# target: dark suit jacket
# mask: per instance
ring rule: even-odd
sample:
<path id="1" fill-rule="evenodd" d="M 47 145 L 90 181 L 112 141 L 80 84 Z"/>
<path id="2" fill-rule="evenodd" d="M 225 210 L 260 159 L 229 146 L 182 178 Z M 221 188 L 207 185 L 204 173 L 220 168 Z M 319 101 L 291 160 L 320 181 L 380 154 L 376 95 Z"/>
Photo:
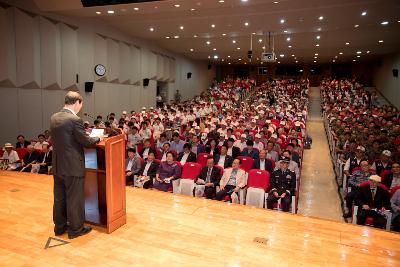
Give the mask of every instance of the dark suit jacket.
<path id="1" fill-rule="evenodd" d="M 40 157 L 40 153 L 35 150 L 31 153 L 27 152 L 23 158 L 23 161 L 26 167 L 27 163 L 28 164 L 32 163 L 34 161 L 38 161 Z"/>
<path id="2" fill-rule="evenodd" d="M 92 138 L 87 135 L 84 128 L 82 119 L 72 113 L 70 110 L 63 109 L 59 112 L 53 114 L 51 118 L 50 129 L 53 146 L 53 174 L 56 176 L 64 176 L 85 177 L 85 170 L 84 147 L 93 145 L 100 141 L 98 137 Z"/>
<path id="3" fill-rule="evenodd" d="M 271 161 L 267 159 L 265 159 L 265 168 L 270 174 L 274 171 L 273 168 Z M 260 169 L 260 159 L 258 159 L 253 161 L 252 169 Z"/>
<path id="4" fill-rule="evenodd" d="M 186 162 L 195 162 L 197 161 L 197 157 L 195 153 L 191 152 L 190 151 L 187 159 Z M 177 161 L 179 161 L 180 162 L 184 154 L 184 152 L 180 152 L 182 153 L 179 153 Z"/>
<path id="5" fill-rule="evenodd" d="M 49 151 L 47 157 L 45 159 L 46 166 L 51 166 L 52 164 L 52 151 Z M 38 163 L 42 163 L 45 156 L 45 153 L 41 153 L 38 159 Z"/>
<path id="6" fill-rule="evenodd" d="M 25 140 L 24 143 L 24 148 L 27 148 L 28 144 L 29 146 L 30 144 L 31 143 Z M 19 142 L 16 143 L 16 148 L 21 148 L 21 143 Z"/>
<path id="7" fill-rule="evenodd" d="M 150 151 L 147 153 L 153 152 L 156 157 L 156 152 L 154 148 L 150 147 L 149 150 Z M 140 157 L 144 158 L 143 157 L 143 154 L 145 150 L 145 148 L 143 148 L 139 153 Z"/>
<path id="8" fill-rule="evenodd" d="M 209 154 L 211 154 L 211 148 L 210 146 L 206 146 L 205 148 L 205 152 Z M 218 148 L 215 148 L 213 151 L 213 156 L 214 156 L 220 153 Z"/>
<path id="9" fill-rule="evenodd" d="M 232 149 L 232 158 L 235 159 L 242 154 L 241 153 L 241 152 L 239 147 L 233 146 Z"/>
<path id="10" fill-rule="evenodd" d="M 233 162 L 233 158 L 231 156 L 227 155 L 225 156 L 224 169 L 231 167 Z M 220 155 L 218 154 L 214 156 L 214 160 L 215 164 L 219 164 L 218 163 L 220 159 Z"/>
<path id="11" fill-rule="evenodd" d="M 220 170 L 218 168 L 214 167 L 213 166 L 210 177 L 210 182 L 214 184 L 215 187 L 218 186 L 221 178 Z M 206 166 L 204 166 L 201 170 L 200 174 L 198 176 L 195 181 L 196 183 L 197 181 L 197 179 L 203 179 L 205 182 L 207 177 L 208 167 Z"/>
<path id="12" fill-rule="evenodd" d="M 384 206 L 386 210 L 391 208 L 390 197 L 390 193 L 378 186 L 376 192 L 375 197 L 376 198 L 372 199 L 372 193 L 369 185 L 359 187 L 358 193 L 356 199 L 356 204 L 360 207 L 363 205 L 368 205 L 371 209 L 375 208 L 380 209 Z"/>
<path id="13" fill-rule="evenodd" d="M 393 173 L 389 173 L 385 175 L 382 180 L 382 183 L 389 189 L 391 188 L 393 179 Z"/>
<path id="14" fill-rule="evenodd" d="M 158 165 L 157 163 L 153 161 L 150 166 L 147 173 L 147 176 L 154 177 L 156 176 L 157 171 L 159 167 L 159 163 Z M 147 163 L 147 160 L 141 168 L 138 174 L 140 176 L 142 176 Z"/>

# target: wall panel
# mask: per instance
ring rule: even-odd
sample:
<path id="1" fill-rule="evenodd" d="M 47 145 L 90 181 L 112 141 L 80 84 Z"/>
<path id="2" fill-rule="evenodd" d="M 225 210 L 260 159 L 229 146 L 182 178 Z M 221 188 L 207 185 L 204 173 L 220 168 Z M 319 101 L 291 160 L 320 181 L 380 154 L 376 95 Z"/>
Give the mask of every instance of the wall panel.
<path id="1" fill-rule="evenodd" d="M 1 61 L 0 68 L 0 86 L 9 87 L 14 87 L 16 84 L 16 61 L 15 40 L 14 17 L 14 8 L 10 8 L 4 9 L 0 7 L 0 36 L 2 36 L 2 40 L 0 43 L 0 57 Z"/>
<path id="2" fill-rule="evenodd" d="M 120 70 L 119 79 L 120 83 L 127 84 L 131 83 L 130 82 L 131 62 L 131 53 L 129 45 L 123 42 L 119 42 L 119 53 L 120 57 L 119 64 L 120 64 L 119 69 Z"/>
<path id="3" fill-rule="evenodd" d="M 4 143 L 7 142 L 16 143 L 16 136 L 21 133 L 18 122 L 19 118 L 18 93 L 18 89 L 14 88 L 0 88 L 0 99 L 7 100 L 2 102 L 0 106 L 0 114 L 6 114 L 6 118 L 2 124 L 0 135 L 0 146 L 3 147 Z M 25 115 L 29 117 L 29 113 Z M 35 118 L 31 118 L 32 120 Z"/>
<path id="4" fill-rule="evenodd" d="M 164 79 L 164 71 L 163 56 L 159 54 L 155 55 L 157 56 L 157 80 L 159 81 L 163 81 Z"/>
<path id="5" fill-rule="evenodd" d="M 108 70 L 108 74 L 107 78 L 109 82 L 118 82 L 119 70 L 119 59 L 120 61 L 119 54 L 119 42 L 115 42 L 117 41 L 111 39 L 107 39 L 107 54 Z"/>
<path id="6" fill-rule="evenodd" d="M 76 89 L 76 75 L 78 72 L 78 60 L 77 37 L 77 30 L 65 24 L 60 24 L 61 40 L 61 61 L 62 59 L 61 68 L 61 87 L 64 89 Z"/>
<path id="7" fill-rule="evenodd" d="M 151 52 L 150 52 L 146 55 L 148 56 L 147 61 L 148 59 L 148 66 L 147 64 L 148 70 L 148 78 L 151 79 L 156 79 L 157 77 L 157 56 L 155 53 Z"/>
<path id="8" fill-rule="evenodd" d="M 169 63 L 170 69 L 169 67 L 170 75 L 170 80 L 171 82 L 175 82 L 176 78 L 176 69 L 175 60 L 170 58 Z"/>
<path id="9" fill-rule="evenodd" d="M 144 73 L 142 70 L 142 65 L 141 61 L 142 61 L 141 53 L 141 49 L 138 48 L 134 46 L 130 46 L 130 52 L 131 50 L 130 57 L 130 66 L 131 71 L 130 75 L 131 79 L 131 83 L 134 84 L 140 83 L 140 80 L 144 77 Z"/>
<path id="10" fill-rule="evenodd" d="M 169 58 L 167 57 L 163 57 L 163 63 L 164 75 L 164 79 L 165 81 L 169 81 L 170 79 L 170 71 Z"/>
<path id="11" fill-rule="evenodd" d="M 97 34 L 95 36 L 95 47 L 94 52 L 95 50 L 94 57 L 94 65 L 93 67 L 98 64 L 103 64 L 106 68 L 106 72 L 104 76 L 102 77 L 98 76 L 94 73 L 95 80 L 103 81 L 107 81 L 108 73 L 107 51 L 107 42 L 106 38 Z"/>
<path id="12" fill-rule="evenodd" d="M 41 93 L 42 98 L 43 108 L 42 112 L 43 126 L 43 130 L 51 128 L 50 127 L 50 119 L 53 113 L 60 111 L 64 104 L 64 99 L 66 91 L 60 90 L 42 90 L 42 95 Z"/>
<path id="13" fill-rule="evenodd" d="M 19 129 L 22 134 L 32 137 L 37 137 L 38 134 L 43 132 L 43 119 L 42 108 L 37 108 L 43 106 L 42 97 L 42 89 L 18 89 L 18 95 L 19 117 Z"/>

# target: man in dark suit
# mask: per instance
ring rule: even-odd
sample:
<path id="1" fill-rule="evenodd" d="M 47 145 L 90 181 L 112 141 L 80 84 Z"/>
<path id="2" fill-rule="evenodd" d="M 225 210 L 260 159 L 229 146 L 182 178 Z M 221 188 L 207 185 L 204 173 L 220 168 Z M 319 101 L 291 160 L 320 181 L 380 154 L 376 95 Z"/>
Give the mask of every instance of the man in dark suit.
<path id="1" fill-rule="evenodd" d="M 154 161 L 155 157 L 155 153 L 151 151 L 148 155 L 146 162 L 144 164 L 136 177 L 143 185 L 143 188 L 147 189 L 151 187 L 153 184 L 153 180 L 156 176 L 156 174 L 158 170 L 159 164 L 155 163 Z"/>
<path id="2" fill-rule="evenodd" d="M 28 145 L 27 148 L 27 152 L 23 158 L 22 161 L 22 166 L 18 167 L 13 171 L 31 172 L 32 167 L 32 163 L 33 164 L 37 163 L 38 160 L 40 155 L 34 148 L 33 145 Z"/>
<path id="3" fill-rule="evenodd" d="M 40 167 L 38 173 L 43 174 L 48 174 L 48 167 L 52 165 L 52 151 L 49 150 L 49 145 L 47 142 L 43 142 L 42 148 L 42 152 L 37 161 L 40 165 Z"/>
<path id="4" fill-rule="evenodd" d="M 267 154 L 265 150 L 261 150 L 259 154 L 259 159 L 254 160 L 253 162 L 252 169 L 259 169 L 268 171 L 271 174 L 273 171 L 273 166 L 270 160 L 269 161 L 266 157 Z"/>
<path id="5" fill-rule="evenodd" d="M 138 174 L 141 168 L 141 161 L 140 157 L 136 154 L 136 148 L 129 148 L 127 149 L 128 157 L 125 161 L 125 170 L 126 174 L 125 176 L 127 185 L 134 182 L 134 176 Z"/>
<path id="6" fill-rule="evenodd" d="M 227 154 L 228 147 L 226 145 L 222 145 L 220 151 L 221 149 L 221 153 L 216 155 L 215 156 L 215 160 L 214 160 L 216 164 L 225 169 L 231 167 L 233 162 L 233 158 Z"/>
<path id="7" fill-rule="evenodd" d="M 24 136 L 22 135 L 18 135 L 17 140 L 18 142 L 16 144 L 16 148 L 27 148 L 28 145 L 30 145 L 30 142 L 26 141 Z"/>
<path id="8" fill-rule="evenodd" d="M 204 191 L 207 199 L 212 199 L 213 197 L 216 193 L 216 186 L 218 186 L 221 178 L 220 170 L 218 168 L 214 167 L 214 160 L 212 156 L 209 156 L 207 160 L 207 166 L 204 166 L 195 181 L 195 183 L 201 185 L 205 185 L 205 189 Z"/>
<path id="9" fill-rule="evenodd" d="M 77 92 L 70 91 L 65 95 L 64 107 L 61 111 L 52 115 L 50 125 L 51 135 L 51 139 L 53 143 L 53 158 L 54 194 L 53 218 L 55 226 L 54 231 L 56 235 L 61 235 L 68 230 L 68 237 L 71 239 L 84 235 L 90 232 L 92 228 L 84 226 L 85 215 L 84 198 L 84 186 L 85 166 L 84 147 L 93 145 L 99 142 L 101 138 L 95 137 L 89 137 L 85 132 L 83 122 L 76 114 L 81 110 L 83 102 L 82 96 Z M 68 229 L 66 223 L 69 222 Z"/>
<path id="10" fill-rule="evenodd" d="M 185 143 L 183 147 L 183 152 L 179 153 L 177 162 L 178 161 L 180 162 L 182 166 L 187 162 L 196 162 L 197 158 L 197 157 L 195 153 L 191 151 L 191 144 L 187 143 Z"/>
<path id="11" fill-rule="evenodd" d="M 373 226 L 377 228 L 384 228 L 385 224 L 385 218 L 382 213 L 385 209 L 390 210 L 391 207 L 390 196 L 389 192 L 379 186 L 381 181 L 381 177 L 377 175 L 371 175 L 369 178 L 369 185 L 359 187 L 358 193 L 357 197 L 355 201 L 358 207 L 357 220 L 357 224 L 361 225 L 365 225 L 366 218 L 371 217 L 373 218 Z"/>
<path id="12" fill-rule="evenodd" d="M 227 154 L 229 155 L 234 159 L 241 155 L 241 152 L 239 147 L 234 146 L 234 140 L 233 138 L 229 138 L 227 142 L 227 145 L 228 149 Z"/>
<path id="13" fill-rule="evenodd" d="M 154 153 L 154 154 L 156 153 L 155 149 L 151 147 L 151 145 L 150 140 L 146 139 L 143 144 L 143 148 L 140 152 L 139 150 L 140 156 L 141 157 L 146 160 L 148 156 L 149 153 Z"/>

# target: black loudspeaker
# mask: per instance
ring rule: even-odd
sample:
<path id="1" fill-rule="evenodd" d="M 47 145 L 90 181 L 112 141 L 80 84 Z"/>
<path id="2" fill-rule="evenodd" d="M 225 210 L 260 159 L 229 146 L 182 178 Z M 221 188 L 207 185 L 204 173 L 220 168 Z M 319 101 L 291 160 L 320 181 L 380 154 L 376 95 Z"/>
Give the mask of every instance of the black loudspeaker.
<path id="1" fill-rule="evenodd" d="M 209 71 L 212 67 L 212 65 L 210 64 L 208 64 L 208 69 Z"/>
<path id="2" fill-rule="evenodd" d="M 85 82 L 85 92 L 92 92 L 94 83 L 92 82 Z"/>
<path id="3" fill-rule="evenodd" d="M 190 79 L 192 75 L 191 71 L 190 73 L 189 71 L 187 74 L 187 79 Z"/>
<path id="4" fill-rule="evenodd" d="M 150 79 L 147 78 L 143 79 L 143 86 L 145 86 L 145 87 L 149 85 L 149 80 Z"/>
<path id="5" fill-rule="evenodd" d="M 397 79 L 398 75 L 398 69 L 392 69 L 393 77 L 396 77 Z"/>

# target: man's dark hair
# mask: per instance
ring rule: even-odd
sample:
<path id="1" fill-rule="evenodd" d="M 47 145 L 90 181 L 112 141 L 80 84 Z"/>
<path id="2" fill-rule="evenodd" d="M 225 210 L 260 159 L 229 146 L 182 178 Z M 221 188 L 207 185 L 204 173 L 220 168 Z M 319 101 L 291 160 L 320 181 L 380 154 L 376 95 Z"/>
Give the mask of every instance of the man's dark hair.
<path id="1" fill-rule="evenodd" d="M 21 137 L 25 139 L 25 136 L 20 134 L 20 135 L 17 136 L 17 140 L 18 139 Z"/>
<path id="2" fill-rule="evenodd" d="M 173 137 L 179 137 L 179 133 L 178 132 L 174 132 L 172 136 Z"/>
<path id="3" fill-rule="evenodd" d="M 40 134 L 39 133 L 38 138 L 41 137 L 45 138 L 45 135 L 44 134 Z"/>
<path id="4" fill-rule="evenodd" d="M 192 147 L 190 143 L 185 143 L 183 147 L 185 149 L 186 148 L 190 150 Z"/>
<path id="5" fill-rule="evenodd" d="M 64 102 L 65 105 L 72 105 L 79 101 L 79 103 L 82 103 L 83 99 L 79 92 L 74 91 L 70 91 L 66 94 Z"/>
<path id="6" fill-rule="evenodd" d="M 253 146 L 254 144 L 255 143 L 251 140 L 247 140 L 246 143 L 247 146 Z"/>
<path id="7" fill-rule="evenodd" d="M 128 152 L 136 153 L 136 149 L 134 148 L 128 148 L 127 151 Z"/>

